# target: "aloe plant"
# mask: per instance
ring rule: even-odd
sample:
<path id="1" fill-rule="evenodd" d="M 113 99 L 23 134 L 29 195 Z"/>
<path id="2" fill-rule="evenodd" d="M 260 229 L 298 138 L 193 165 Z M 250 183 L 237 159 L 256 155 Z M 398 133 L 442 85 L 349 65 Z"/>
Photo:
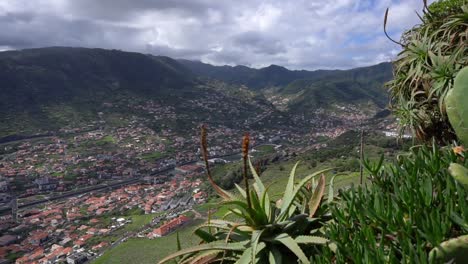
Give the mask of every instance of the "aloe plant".
<path id="1" fill-rule="evenodd" d="M 328 246 L 333 248 L 333 244 L 325 237 L 321 228 L 325 219 L 324 212 L 320 206 L 322 204 L 330 204 L 333 200 L 333 185 L 330 183 L 327 201 L 322 203 L 325 187 L 325 178 L 324 173 L 328 170 L 322 170 L 305 177 L 296 184 L 295 174 L 298 163 L 296 163 L 291 172 L 282 198 L 276 201 L 272 201 L 268 193 L 268 188 L 263 183 L 248 157 L 248 145 L 249 139 L 247 135 L 243 140 L 244 176 L 245 189 L 236 184 L 238 195 L 233 194 L 222 189 L 212 179 L 210 182 L 223 200 L 222 205 L 228 207 L 229 211 L 222 219 L 210 219 L 193 232 L 203 240 L 200 245 L 190 248 L 181 250 L 164 258 L 160 263 L 166 262 L 177 259 L 179 263 L 196 263 L 201 260 L 205 263 L 290 263 L 299 261 L 307 264 L 312 254 L 318 253 L 318 247 Z M 206 149 L 206 130 L 202 127 L 202 148 L 204 159 L 207 160 Z M 247 169 L 249 169 L 253 179 L 252 187 L 247 180 Z M 208 178 L 211 179 L 209 164 L 206 162 Z M 230 221 L 226 218 L 235 219 Z"/>
<path id="2" fill-rule="evenodd" d="M 468 144 L 468 67 L 464 67 L 456 76 L 454 84 L 454 88 L 449 91 L 445 101 L 447 112 L 448 117 L 451 124 L 456 133 L 457 137 L 465 144 Z"/>
<path id="3" fill-rule="evenodd" d="M 390 92 L 391 106 L 399 120 L 402 130 L 410 128 L 418 139 L 429 142 L 434 137 L 439 142 L 450 141 L 456 137 L 447 117 L 445 101 L 446 96 L 453 87 L 454 79 L 457 74 L 463 67 L 467 66 L 468 48 L 466 33 L 468 26 L 468 3 L 457 0 L 437 1 L 423 10 L 424 15 L 420 17 L 422 23 L 404 32 L 399 43 L 403 47 L 394 63 L 394 79 L 386 84 Z M 387 21 L 388 11 L 386 11 L 384 21 L 384 30 Z M 449 5 L 453 8 L 441 8 Z"/>

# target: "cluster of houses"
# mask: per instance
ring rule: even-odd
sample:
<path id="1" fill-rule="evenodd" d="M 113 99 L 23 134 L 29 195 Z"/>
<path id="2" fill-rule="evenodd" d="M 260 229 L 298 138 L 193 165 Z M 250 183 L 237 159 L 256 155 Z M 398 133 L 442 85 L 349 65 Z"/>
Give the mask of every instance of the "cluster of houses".
<path id="1" fill-rule="evenodd" d="M 190 210 L 193 204 L 204 202 L 207 196 L 199 187 L 202 181 L 199 177 L 202 173 L 202 167 L 197 165 L 179 166 L 174 176 L 166 176 L 164 182 L 152 180 L 150 184 L 146 183 L 130 185 L 102 193 L 93 193 L 70 198 L 63 201 L 49 204 L 44 208 L 20 210 L 18 217 L 18 223 L 12 223 L 11 217 L 1 217 L 0 222 L 1 233 L 6 235 L 0 236 L 0 262 L 13 254 L 20 256 L 15 263 L 53 263 L 57 261 L 76 263 L 97 253 L 109 246 L 108 242 L 98 239 L 112 234 L 116 230 L 122 228 L 130 222 L 129 218 L 123 217 L 112 217 L 110 222 L 105 221 L 111 215 L 123 215 L 127 210 L 139 208 L 148 214 L 162 211 L 170 219 L 154 234 L 164 235 L 188 221 L 186 217 L 181 216 L 171 219 L 175 215 L 166 213 L 173 211 L 177 212 Z M 156 225 L 165 220 L 165 217 L 160 217 L 152 223 Z"/>

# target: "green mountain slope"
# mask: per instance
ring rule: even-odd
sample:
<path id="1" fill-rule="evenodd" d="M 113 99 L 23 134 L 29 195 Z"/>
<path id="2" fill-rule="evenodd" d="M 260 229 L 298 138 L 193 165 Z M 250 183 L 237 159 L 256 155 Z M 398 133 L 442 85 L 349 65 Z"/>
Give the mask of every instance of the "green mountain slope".
<path id="1" fill-rule="evenodd" d="M 297 111 L 305 111 L 322 107 L 327 107 L 331 104 L 335 103 L 340 104 L 355 104 L 357 105 L 370 102 L 380 108 L 384 108 L 388 101 L 387 93 L 382 85 L 391 78 L 392 74 L 391 69 L 391 65 L 387 63 L 382 63 L 375 66 L 360 68 L 344 71 L 339 71 L 330 76 L 311 79 L 296 80 L 277 92 L 283 96 L 291 98 L 288 104 L 290 110 Z"/>
<path id="2" fill-rule="evenodd" d="M 315 110 L 321 107 L 327 107 L 333 103 L 361 105 L 370 102 L 374 108 L 384 108 L 387 102 L 387 93 L 383 88 L 383 84 L 392 78 L 392 67 L 390 63 L 381 63 L 377 65 L 347 70 L 292 71 L 280 66 L 272 65 L 266 68 L 256 69 L 240 66 L 215 66 L 196 61 L 178 60 L 196 75 L 215 79 L 219 79 L 229 83 L 244 85 L 254 90 L 263 91 L 280 107 L 296 112 L 306 112 Z"/>
<path id="3" fill-rule="evenodd" d="M 235 86 L 216 81 L 199 81 L 187 68 L 171 58 L 112 50 L 77 48 L 52 47 L 17 51 L 0 52 L 0 94 L 0 137 L 17 134 L 29 135 L 39 133 L 52 132 L 65 128 L 70 129 L 78 127 L 91 129 L 103 123 L 119 126 L 127 124 L 134 117 L 150 120 L 148 125 L 156 129 L 165 126 L 181 130 L 195 122 L 217 122 L 231 124 L 262 111 L 269 111 L 274 108 L 265 98 Z M 102 120 L 102 115 L 109 119 Z"/>

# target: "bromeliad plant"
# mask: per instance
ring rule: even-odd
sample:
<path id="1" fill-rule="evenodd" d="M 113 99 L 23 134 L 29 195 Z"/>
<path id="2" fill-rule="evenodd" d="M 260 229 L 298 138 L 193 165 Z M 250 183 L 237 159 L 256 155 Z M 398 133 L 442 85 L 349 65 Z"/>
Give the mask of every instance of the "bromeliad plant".
<path id="1" fill-rule="evenodd" d="M 268 192 L 268 187 L 264 186 L 248 156 L 249 144 L 249 134 L 244 135 L 242 147 L 242 152 L 244 167 L 244 179 L 245 189 L 236 184 L 239 195 L 235 195 L 219 187 L 213 180 L 208 162 L 206 133 L 206 129 L 202 126 L 201 147 L 209 181 L 219 196 L 223 199 L 222 204 L 228 207 L 229 211 L 222 220 L 209 219 L 207 223 L 196 229 L 194 233 L 202 239 L 201 245 L 181 250 L 165 258 L 159 263 L 164 263 L 175 259 L 180 263 L 295 263 L 300 262 L 308 264 L 312 255 L 320 253 L 320 247 L 334 247 L 324 236 L 322 227 L 327 218 L 326 207 L 333 201 L 333 190 L 331 181 L 327 201 L 322 203 L 325 189 L 325 170 L 319 171 L 304 178 L 297 184 L 295 184 L 295 173 L 298 163 L 292 170 L 285 190 L 281 199 L 275 202 L 270 199 Z M 250 186 L 247 175 L 249 169 L 255 183 Z M 227 218 L 234 219 L 230 222 Z"/>

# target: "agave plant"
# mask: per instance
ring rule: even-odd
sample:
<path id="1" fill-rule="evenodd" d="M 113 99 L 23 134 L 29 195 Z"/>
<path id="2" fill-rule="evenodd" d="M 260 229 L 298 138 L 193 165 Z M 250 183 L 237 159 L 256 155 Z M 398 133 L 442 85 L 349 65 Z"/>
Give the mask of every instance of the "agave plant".
<path id="1" fill-rule="evenodd" d="M 267 188 L 263 183 L 248 157 L 249 141 L 249 135 L 244 136 L 243 145 L 244 179 L 245 189 L 236 184 L 238 195 L 234 194 L 222 189 L 213 181 L 208 162 L 206 143 L 206 129 L 202 126 L 202 150 L 209 182 L 223 200 L 222 205 L 229 207 L 229 212 L 220 220 L 210 219 L 193 232 L 203 240 L 198 246 L 181 250 L 164 258 L 160 263 L 164 263 L 175 259 L 180 263 L 295 263 L 299 261 L 303 263 L 309 263 L 309 257 L 318 253 L 319 247 L 327 246 L 333 248 L 333 244 L 326 239 L 321 228 L 326 220 L 325 209 L 327 204 L 331 203 L 333 199 L 333 190 L 331 181 L 327 200 L 320 209 L 320 207 L 325 188 L 325 178 L 324 174 L 327 170 L 318 171 L 302 179 L 299 183 L 295 184 L 295 172 L 298 165 L 297 162 L 290 173 L 288 182 L 282 198 L 274 202 L 270 198 Z M 253 179 L 252 190 L 248 180 L 247 173 L 249 169 Z"/>
<path id="2" fill-rule="evenodd" d="M 386 84 L 390 92 L 391 104 L 395 114 L 399 118 L 402 131 L 409 127 L 420 140 L 429 141 L 434 137 L 440 142 L 455 139 L 455 135 L 446 115 L 446 107 L 444 103 L 445 98 L 453 86 L 455 76 L 464 66 L 468 65 L 468 37 L 466 33 L 468 29 L 468 6 L 466 1 L 461 5 L 451 4 L 462 2 L 459 0 L 438 1 L 428 7 L 425 3 L 424 15 L 420 16 L 421 24 L 405 32 L 402 36 L 401 42 L 392 41 L 401 45 L 402 49 L 394 63 L 394 79 Z M 388 13 L 387 9 L 384 21 L 384 30 L 386 25 Z M 449 10 L 441 7 L 445 5 L 450 6 Z M 443 17 L 440 12 L 444 13 Z"/>

